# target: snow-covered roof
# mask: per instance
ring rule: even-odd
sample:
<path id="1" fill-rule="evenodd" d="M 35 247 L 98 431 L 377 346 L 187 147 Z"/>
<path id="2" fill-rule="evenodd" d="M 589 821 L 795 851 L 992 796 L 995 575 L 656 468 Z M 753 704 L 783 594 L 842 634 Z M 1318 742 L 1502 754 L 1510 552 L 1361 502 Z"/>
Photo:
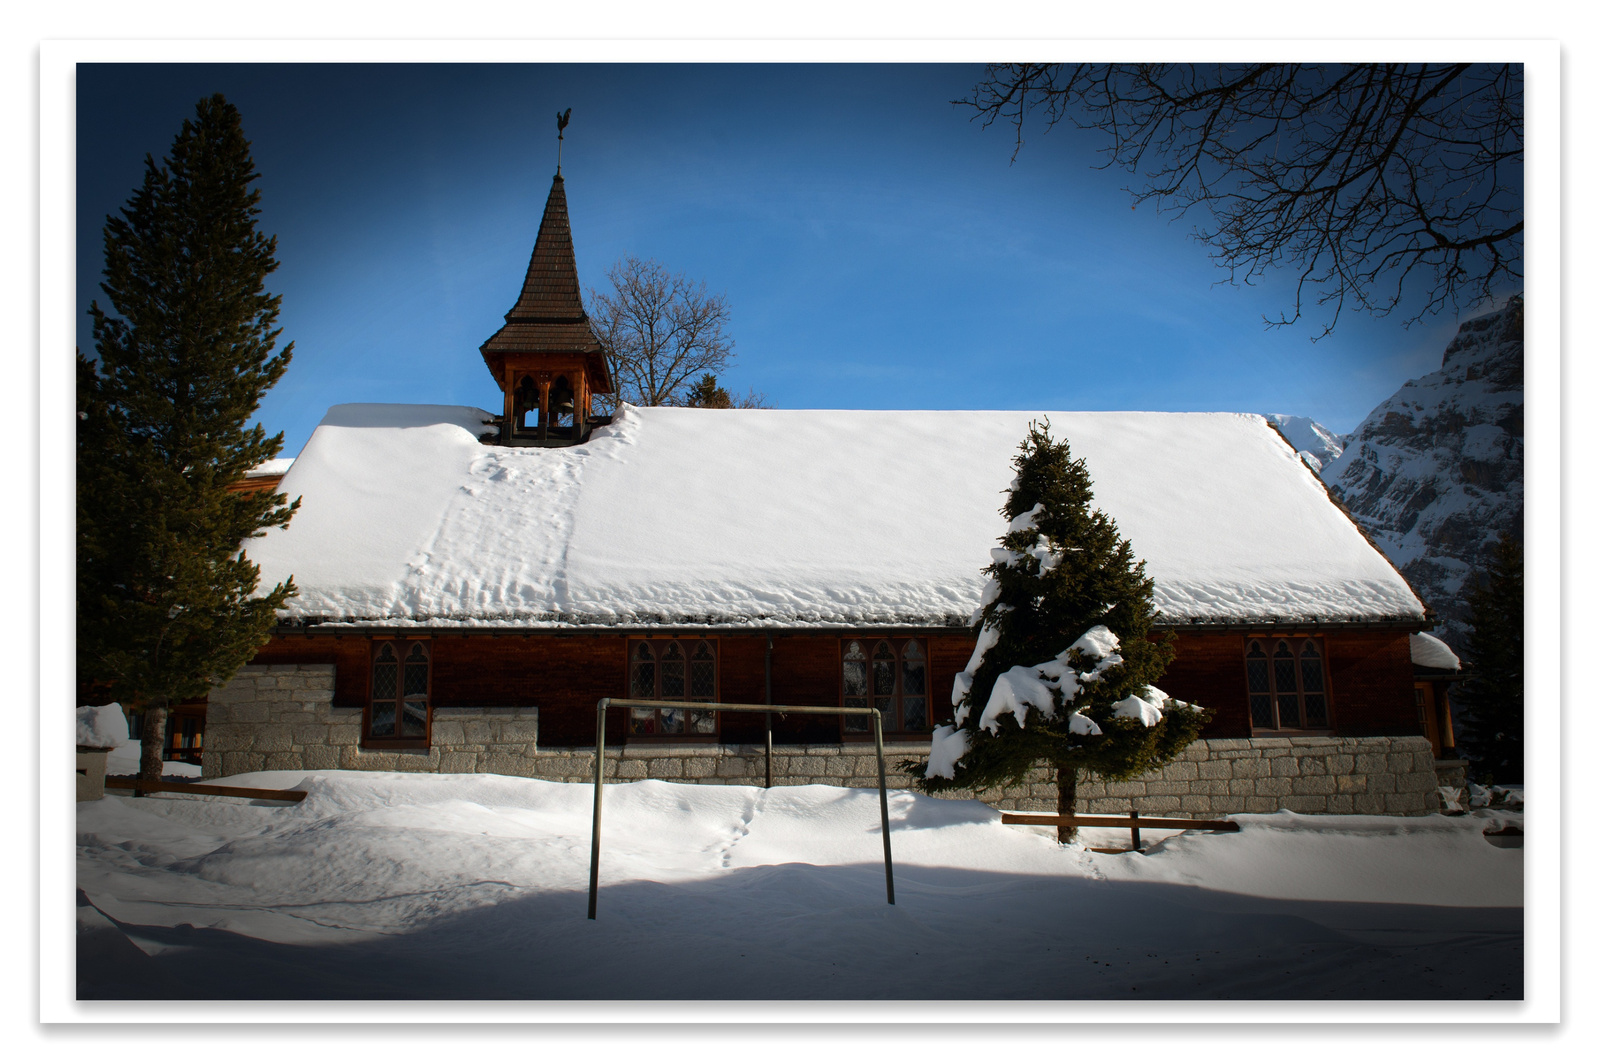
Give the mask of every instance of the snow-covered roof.
<path id="1" fill-rule="evenodd" d="M 283 476 L 292 465 L 294 457 L 269 459 L 254 466 L 244 473 L 245 478 L 256 478 L 278 476 Z"/>
<path id="2" fill-rule="evenodd" d="M 999 512 L 1029 420 L 1044 415 L 1092 475 L 1097 505 L 1112 515 L 1155 581 L 1157 607 L 1167 623 L 1422 620 L 1424 608 L 1400 576 L 1329 499 L 1322 485 L 1261 416 L 1251 414 L 623 409 L 584 445 L 548 449 L 483 446 L 485 411 L 459 406 L 343 405 L 331 409 L 278 488 L 303 502 L 291 525 L 248 544 L 266 587 L 292 573 L 300 590 L 285 617 L 361 621 L 485 624 L 965 624 L 980 599 L 990 550 L 1007 526 Z"/>
<path id="3" fill-rule="evenodd" d="M 1460 660 L 1447 644 L 1435 636 L 1422 632 L 1410 634 L 1410 655 L 1413 664 L 1424 668 L 1443 670 L 1459 671 L 1461 667 Z"/>

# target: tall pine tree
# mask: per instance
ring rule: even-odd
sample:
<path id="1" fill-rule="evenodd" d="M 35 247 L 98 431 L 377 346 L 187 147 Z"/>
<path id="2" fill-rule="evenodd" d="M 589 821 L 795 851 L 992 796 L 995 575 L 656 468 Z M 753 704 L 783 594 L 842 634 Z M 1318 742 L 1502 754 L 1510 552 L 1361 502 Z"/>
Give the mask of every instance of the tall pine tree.
<path id="1" fill-rule="evenodd" d="M 249 468 L 278 454 L 283 438 L 249 424 L 262 396 L 288 368 L 292 344 L 274 354 L 279 297 L 265 292 L 264 278 L 275 269 L 275 240 L 256 231 L 259 193 L 248 186 L 257 176 L 237 110 L 217 94 L 198 103 L 195 120 L 185 122 L 162 166 L 148 156 L 143 184 L 104 229 L 106 309 L 91 304 L 97 360 L 78 354 L 78 665 L 80 689 L 95 688 L 144 713 L 140 778 L 159 779 L 167 706 L 173 701 L 199 696 L 227 679 L 268 640 L 277 609 L 296 592 L 291 578 L 256 598 L 258 571 L 240 546 L 268 526 L 286 526 L 295 509 L 282 494 L 228 491 Z"/>
<path id="2" fill-rule="evenodd" d="M 1152 641 L 1153 584 L 1112 520 L 1092 506 L 1092 484 L 1083 462 L 1072 459 L 1067 442 L 1051 440 L 1048 422 L 1031 424 L 1014 463 L 1016 475 L 1002 513 L 1011 524 L 985 573 L 991 578 L 974 624 L 978 647 L 954 689 L 955 725 L 938 728 L 929 762 L 904 762 L 923 790 L 982 789 L 1019 783 L 1039 763 L 1055 771 L 1059 814 L 1074 813 L 1079 779 L 1129 780 L 1167 763 L 1195 738 L 1208 715 L 1203 709 L 1167 698 L 1155 686 L 1173 657 L 1172 636 Z M 1068 842 L 1076 830 L 1061 826 L 1057 837 Z"/>
<path id="3" fill-rule="evenodd" d="M 1469 677 L 1461 686 L 1463 732 L 1459 741 L 1476 780 L 1484 784 L 1523 783 L 1523 560 L 1521 543 L 1502 533 L 1485 578 L 1467 595 L 1472 629 L 1466 644 Z"/>

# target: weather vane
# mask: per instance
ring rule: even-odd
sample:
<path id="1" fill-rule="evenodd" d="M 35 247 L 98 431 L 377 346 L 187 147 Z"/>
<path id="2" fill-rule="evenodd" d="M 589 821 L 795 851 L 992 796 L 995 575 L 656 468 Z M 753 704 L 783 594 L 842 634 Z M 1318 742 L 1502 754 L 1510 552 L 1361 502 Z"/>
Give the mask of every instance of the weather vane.
<path id="1" fill-rule="evenodd" d="M 561 149 L 564 138 L 564 129 L 569 123 L 571 112 L 570 106 L 564 113 L 558 112 L 556 117 L 558 130 L 558 159 L 557 174 L 559 177 L 561 170 Z"/>

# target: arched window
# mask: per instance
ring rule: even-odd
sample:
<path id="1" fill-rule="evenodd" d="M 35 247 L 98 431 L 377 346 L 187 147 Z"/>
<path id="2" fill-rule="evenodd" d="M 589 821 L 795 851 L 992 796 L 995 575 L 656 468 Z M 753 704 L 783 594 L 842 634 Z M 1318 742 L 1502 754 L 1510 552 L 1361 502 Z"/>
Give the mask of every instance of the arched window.
<path id="1" fill-rule="evenodd" d="M 1323 651 L 1317 638 L 1279 638 L 1273 639 L 1253 638 L 1246 641 L 1245 667 L 1251 722 L 1253 730 L 1325 730 L 1331 727 Z"/>
<path id="2" fill-rule="evenodd" d="M 630 643 L 629 696 L 640 700 L 683 701 L 685 707 L 647 708 L 632 707 L 629 713 L 629 733 L 636 735 L 676 735 L 713 736 L 717 733 L 715 712 L 693 710 L 692 702 L 715 702 L 717 689 L 716 644 L 709 639 L 637 639 Z"/>
<path id="3" fill-rule="evenodd" d="M 885 638 L 870 642 L 859 639 L 845 640 L 841 646 L 841 703 L 847 707 L 873 707 L 879 710 L 885 732 L 926 732 L 930 730 L 927 694 L 927 665 L 925 649 L 918 639 Z M 845 716 L 842 728 L 848 733 L 871 733 L 871 720 L 865 716 Z"/>
<path id="4" fill-rule="evenodd" d="M 394 746 L 428 746 L 430 738 L 431 707 L 430 703 L 431 643 L 425 639 L 380 639 L 373 642 L 368 705 L 364 717 L 363 744 Z"/>

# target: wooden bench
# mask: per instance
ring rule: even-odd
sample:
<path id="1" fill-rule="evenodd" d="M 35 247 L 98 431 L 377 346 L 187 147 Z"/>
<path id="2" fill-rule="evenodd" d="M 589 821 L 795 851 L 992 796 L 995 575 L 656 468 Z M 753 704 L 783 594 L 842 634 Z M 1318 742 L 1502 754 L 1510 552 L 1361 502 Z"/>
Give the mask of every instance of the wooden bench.
<path id="1" fill-rule="evenodd" d="M 1019 813 L 1002 813 L 1002 823 L 1009 825 L 1024 825 L 1125 828 L 1131 831 L 1132 849 L 1095 848 L 1091 851 L 1116 854 L 1131 851 L 1142 851 L 1140 828 L 1157 829 L 1204 830 L 1223 832 L 1237 832 L 1240 828 L 1236 822 L 1225 820 L 1200 820 L 1177 818 L 1140 817 L 1136 810 L 1127 816 L 1089 815 L 1062 815 Z"/>
<path id="2" fill-rule="evenodd" d="M 307 796 L 305 791 L 255 788 L 192 783 L 165 782 L 141 783 L 136 776 L 108 776 L 105 780 L 105 789 L 132 790 L 145 794 L 161 792 L 185 793 L 203 795 L 236 797 L 294 802 L 301 802 Z"/>

